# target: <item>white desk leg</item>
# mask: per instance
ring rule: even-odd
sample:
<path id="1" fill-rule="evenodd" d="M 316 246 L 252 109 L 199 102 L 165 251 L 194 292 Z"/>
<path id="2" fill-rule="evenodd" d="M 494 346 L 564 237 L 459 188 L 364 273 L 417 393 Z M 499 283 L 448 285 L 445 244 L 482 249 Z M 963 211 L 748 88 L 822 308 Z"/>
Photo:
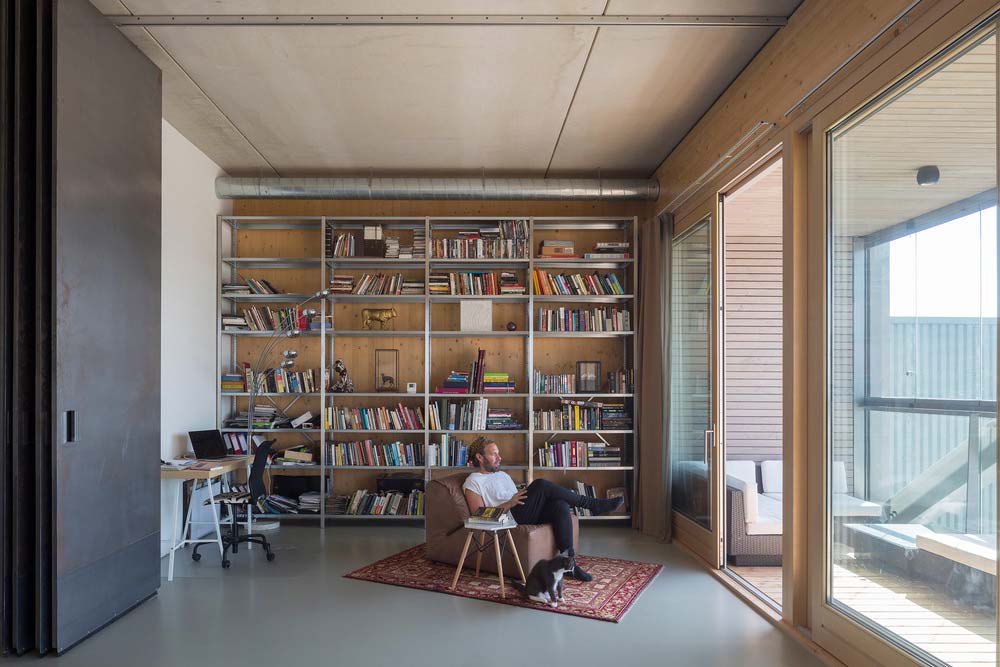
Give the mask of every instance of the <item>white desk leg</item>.
<path id="1" fill-rule="evenodd" d="M 172 515 L 173 531 L 173 537 L 170 549 L 168 569 L 168 581 L 172 581 L 173 577 L 175 553 L 178 547 L 178 530 L 180 523 L 180 511 L 184 480 L 177 480 L 177 491 L 174 495 L 173 511 Z"/>
<path id="2" fill-rule="evenodd" d="M 192 480 L 192 488 L 189 500 L 189 506 L 187 511 L 182 534 L 181 546 L 182 546 L 191 540 L 191 520 L 195 494 L 197 487 L 197 480 Z"/>
<path id="3" fill-rule="evenodd" d="M 220 508 L 216 505 L 213 486 L 213 480 L 210 479 L 206 481 L 208 488 L 208 493 L 211 504 L 211 510 L 213 517 L 213 522 L 220 552 L 220 557 L 224 557 L 224 551 L 220 527 L 219 518 Z"/>

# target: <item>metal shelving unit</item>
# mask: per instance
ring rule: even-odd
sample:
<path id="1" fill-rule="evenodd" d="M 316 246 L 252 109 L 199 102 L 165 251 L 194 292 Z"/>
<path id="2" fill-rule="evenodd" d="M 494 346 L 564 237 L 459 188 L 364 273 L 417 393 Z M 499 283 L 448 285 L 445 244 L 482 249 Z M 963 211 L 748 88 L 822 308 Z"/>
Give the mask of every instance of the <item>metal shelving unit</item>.
<path id="1" fill-rule="evenodd" d="M 247 269 L 292 269 L 316 271 L 316 291 L 323 289 L 337 270 L 373 269 L 385 272 L 422 270 L 426 289 L 423 295 L 373 295 L 333 294 L 319 302 L 324 329 L 303 331 L 301 335 L 320 339 L 321 374 L 337 357 L 338 338 L 415 338 L 423 340 L 423 391 L 418 393 L 384 392 L 329 393 L 323 385 L 317 393 L 261 393 L 265 398 L 320 398 L 320 429 L 274 429 L 269 432 L 318 435 L 320 462 L 312 466 L 274 465 L 268 469 L 275 474 L 289 470 L 311 471 L 324 477 L 319 513 L 255 515 L 261 517 L 300 520 L 365 520 L 421 521 L 424 516 L 330 515 L 326 513 L 327 490 L 334 489 L 334 475 L 341 471 L 423 471 L 425 481 L 432 479 L 434 472 L 465 469 L 451 466 L 340 466 L 327 462 L 327 446 L 340 435 L 367 436 L 405 434 L 403 438 L 424 447 L 440 434 L 491 434 L 524 438 L 525 461 L 503 467 L 525 472 L 529 481 L 539 472 L 576 472 L 620 474 L 632 500 L 637 457 L 638 430 L 554 431 L 533 428 L 535 400 L 621 398 L 635 417 L 638 395 L 634 393 L 590 392 L 546 395 L 530 391 L 536 340 L 555 338 L 607 339 L 609 345 L 621 345 L 626 367 L 634 367 L 637 342 L 634 332 L 535 332 L 536 304 L 617 304 L 630 308 L 634 323 L 637 311 L 634 293 L 638 278 L 636 260 L 543 259 L 532 256 L 545 232 L 604 230 L 637 248 L 637 220 L 633 218 L 528 217 L 530 257 L 493 259 L 431 257 L 435 232 L 473 228 L 506 218 L 486 217 L 440 218 L 219 216 L 217 285 L 234 281 Z M 324 428 L 324 409 L 358 398 L 372 398 L 371 405 L 385 403 L 376 399 L 418 399 L 426 416 L 432 401 L 488 398 L 521 402 L 527 428 L 514 430 L 341 430 Z M 523 340 L 522 391 L 513 393 L 455 394 L 432 392 L 433 341 L 451 338 L 502 338 Z M 389 259 L 373 257 L 325 257 L 325 229 L 356 232 L 374 223 L 389 231 L 423 229 L 427 244 L 424 259 Z M 626 465 L 587 468 L 536 466 L 534 453 L 536 436 L 610 435 L 622 438 Z M 526 325 L 523 331 L 465 332 L 433 329 L 433 305 L 484 299 L 523 306 Z M 416 330 L 340 330 L 326 328 L 327 316 L 336 304 L 424 304 L 424 327 Z M 509 269 L 524 273 L 526 295 L 460 295 L 430 294 L 427 282 L 432 271 L 496 271 Z M 618 272 L 628 293 L 620 295 L 533 295 L 532 278 L 535 268 Z M 316 230 L 321 250 L 318 257 L 240 257 L 239 234 L 254 230 Z M 238 304 L 300 303 L 312 293 L 265 295 L 222 295 L 220 291 L 217 301 L 217 323 L 224 312 L 236 313 Z M 229 370 L 238 355 L 239 340 L 271 336 L 270 332 L 234 332 L 217 330 L 219 373 Z M 238 399 L 250 396 L 248 392 L 218 392 L 217 423 L 237 409 Z M 580 517 L 584 520 L 623 520 L 629 514 L 604 517 Z"/>

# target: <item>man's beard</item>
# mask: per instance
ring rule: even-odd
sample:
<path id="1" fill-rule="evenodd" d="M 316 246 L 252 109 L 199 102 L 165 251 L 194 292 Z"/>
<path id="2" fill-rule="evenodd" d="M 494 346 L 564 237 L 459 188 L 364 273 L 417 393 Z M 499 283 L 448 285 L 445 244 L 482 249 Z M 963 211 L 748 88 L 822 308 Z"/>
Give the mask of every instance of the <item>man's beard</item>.
<path id="1" fill-rule="evenodd" d="M 493 466 L 489 461 L 483 463 L 483 467 L 488 473 L 492 473 L 496 472 L 500 470 L 500 464 Z"/>

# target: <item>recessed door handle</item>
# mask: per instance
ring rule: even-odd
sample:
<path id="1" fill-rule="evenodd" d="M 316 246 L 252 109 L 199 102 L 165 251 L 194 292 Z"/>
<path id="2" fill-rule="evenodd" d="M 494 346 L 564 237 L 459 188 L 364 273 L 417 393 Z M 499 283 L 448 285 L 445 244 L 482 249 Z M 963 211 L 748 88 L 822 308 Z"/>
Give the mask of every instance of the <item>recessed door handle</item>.
<path id="1" fill-rule="evenodd" d="M 65 442 L 68 444 L 77 442 L 77 416 L 75 410 L 68 410 L 64 412 L 64 424 Z"/>

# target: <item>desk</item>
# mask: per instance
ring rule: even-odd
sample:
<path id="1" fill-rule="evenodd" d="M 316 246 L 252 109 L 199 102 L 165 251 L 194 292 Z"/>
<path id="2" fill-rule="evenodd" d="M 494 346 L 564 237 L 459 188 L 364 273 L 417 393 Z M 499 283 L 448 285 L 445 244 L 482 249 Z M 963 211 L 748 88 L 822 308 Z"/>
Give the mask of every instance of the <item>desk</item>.
<path id="1" fill-rule="evenodd" d="M 172 518 L 173 528 L 173 536 L 169 554 L 168 581 L 172 581 L 175 555 L 176 550 L 189 544 L 206 543 L 218 543 L 221 557 L 223 549 L 219 518 L 215 504 L 212 505 L 213 524 L 216 532 L 216 539 L 208 540 L 195 540 L 189 538 L 192 521 L 191 517 L 193 501 L 189 506 L 180 537 L 177 530 L 180 518 L 184 481 L 191 480 L 195 482 L 192 488 L 192 499 L 197 481 L 202 480 L 208 489 L 209 497 L 214 500 L 214 493 L 212 489 L 212 480 L 232 472 L 246 468 L 250 457 L 240 456 L 209 462 L 220 467 L 210 471 L 186 469 L 172 470 L 161 468 L 161 480 L 179 480 L 178 488 L 174 498 Z"/>

